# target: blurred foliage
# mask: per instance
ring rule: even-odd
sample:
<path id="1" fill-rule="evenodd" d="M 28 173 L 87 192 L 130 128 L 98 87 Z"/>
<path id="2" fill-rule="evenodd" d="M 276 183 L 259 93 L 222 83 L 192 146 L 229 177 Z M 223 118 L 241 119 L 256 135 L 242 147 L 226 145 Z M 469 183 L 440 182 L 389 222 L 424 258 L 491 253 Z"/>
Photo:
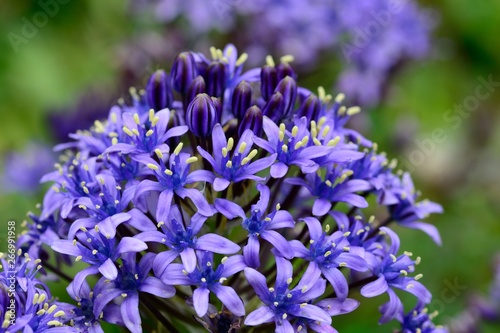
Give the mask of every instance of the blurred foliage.
<path id="1" fill-rule="evenodd" d="M 454 129 L 443 120 L 443 115 L 474 92 L 478 75 L 486 78 L 491 74 L 494 81 L 500 81 L 500 2 L 493 0 L 428 0 L 423 3 L 434 10 L 439 23 L 435 36 L 433 55 L 425 61 L 404 65 L 394 76 L 383 103 L 365 113 L 356 126 L 361 126 L 366 137 L 373 138 L 394 157 L 407 157 L 416 148 L 415 141 L 428 139 L 436 128 L 444 129 L 448 139 L 443 143 L 436 143 L 432 152 L 414 171 L 415 181 L 426 197 L 443 204 L 446 213 L 431 220 L 441 230 L 444 246 L 438 249 L 425 235 L 415 231 L 399 230 L 405 249 L 423 257 L 418 271 L 424 273 L 423 280 L 438 300 L 448 282 L 457 281 L 468 288 L 444 307 L 438 322 L 445 322 L 463 308 L 468 294 L 474 290 L 485 292 L 491 277 L 490 266 L 493 254 L 500 251 L 500 206 L 497 201 L 500 196 L 500 119 L 500 92 L 496 91 Z M 72 106 L 80 94 L 91 86 L 120 86 L 121 76 L 117 53 L 121 45 L 150 31 L 161 31 L 159 25 L 146 18 L 132 17 L 126 1 L 114 0 L 71 1 L 60 7 L 59 12 L 26 44 L 21 44 L 16 54 L 7 37 L 10 32 L 20 33 L 23 17 L 30 18 L 41 9 L 36 1 L 19 0 L 15 1 L 0 0 L 0 8 L 0 154 L 20 148 L 29 141 L 51 142 L 51 135 L 46 119 L 47 112 Z M 359 311 L 334 319 L 334 324 L 344 332 L 388 332 L 392 324 L 373 328 L 379 317 L 378 306 L 386 300 L 382 297 L 362 303 Z M 33 210 L 41 195 L 23 195 L 0 195 L 0 223 L 11 219 L 21 222 L 26 211 Z M 313 72 L 301 74 L 302 83 L 311 88 L 320 84 L 333 87 L 339 63 L 325 56 Z M 152 63 L 144 68 L 144 77 L 154 69 L 172 61 L 164 58 L 160 63 Z M 132 83 L 141 87 L 143 79 Z M 410 307 L 414 299 L 408 298 Z M 491 328 L 490 333 L 499 329 Z"/>

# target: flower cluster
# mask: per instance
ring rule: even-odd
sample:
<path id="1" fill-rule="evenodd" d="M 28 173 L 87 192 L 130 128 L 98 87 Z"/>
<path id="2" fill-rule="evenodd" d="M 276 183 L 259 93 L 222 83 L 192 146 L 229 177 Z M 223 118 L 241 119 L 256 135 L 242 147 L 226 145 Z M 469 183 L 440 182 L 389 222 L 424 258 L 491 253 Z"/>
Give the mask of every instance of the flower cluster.
<path id="1" fill-rule="evenodd" d="M 418 312 L 431 301 L 431 294 L 420 282 L 421 275 L 414 272 L 421 259 L 401 250 L 399 238 L 389 227 L 390 223 L 421 230 L 440 243 L 438 230 L 421 220 L 429 214 L 440 212 L 442 207 L 429 201 L 419 201 L 409 174 L 396 171 L 396 163 L 377 150 L 378 146 L 345 125 L 361 109 L 342 105 L 343 93 L 332 99 L 321 86 L 316 93 L 297 85 L 297 76 L 290 63 L 291 57 L 283 57 L 277 65 L 270 57 L 265 66 L 244 71 L 247 54 L 239 54 L 234 46 L 229 45 L 223 50 L 212 48 L 211 59 L 200 53 L 183 52 L 175 59 L 170 74 L 160 69 L 151 76 L 144 91 L 132 94 L 133 105 L 120 104 L 111 108 L 108 120 L 96 121 L 92 129 L 72 134 L 73 142 L 59 146 L 64 153 L 55 171 L 43 178 L 53 184 L 45 196 L 39 216 L 31 215 L 28 230 L 18 241 L 23 253 L 45 257 L 51 248 L 57 255 L 55 271 L 60 273 L 66 264 L 76 261 L 81 268 L 67 288 L 69 295 L 79 303 L 72 311 L 71 327 L 81 332 L 102 332 L 101 323 L 108 322 L 124 326 L 132 332 L 152 331 L 157 327 L 141 318 L 154 317 L 171 332 L 177 332 L 176 323 L 182 322 L 193 330 L 198 322 L 212 332 L 235 332 L 244 325 L 267 331 L 286 332 L 312 331 L 333 333 L 332 317 L 354 311 L 360 302 L 348 297 L 351 290 L 361 287 L 361 294 L 368 298 L 387 293 L 389 300 L 381 309 L 381 324 L 398 319 L 405 332 L 445 332 L 434 327 L 424 315 L 408 317 L 395 289 L 415 295 Z"/>
<path id="2" fill-rule="evenodd" d="M 167 23 L 170 34 L 183 19 L 190 24 L 182 25 L 183 36 L 189 40 L 213 30 L 230 34 L 238 40 L 245 41 L 253 57 L 263 57 L 271 50 L 276 54 L 294 54 L 299 64 L 303 65 L 314 63 L 322 52 L 329 51 L 344 61 L 343 70 L 339 82 L 339 88 L 349 94 L 349 97 L 357 100 L 364 104 L 376 103 L 382 94 L 383 86 L 391 71 L 405 59 L 418 59 L 428 54 L 430 49 L 430 34 L 434 24 L 429 11 L 421 9 L 414 1 L 368 0 L 360 0 L 356 1 L 342 0 L 331 1 L 325 0 L 302 1 L 298 0 L 262 0 L 250 1 L 228 0 L 205 1 L 193 0 L 167 0 L 151 1 L 142 1 L 141 9 L 151 9 L 150 3 L 154 3 L 154 13 L 159 21 Z"/>
<path id="3" fill-rule="evenodd" d="M 0 318 L 2 323 L 0 329 L 1 333 L 17 332 L 30 333 L 67 333 L 78 332 L 68 324 L 74 316 L 73 309 L 74 307 L 68 304 L 58 302 L 53 299 L 47 286 L 36 277 L 41 268 L 40 259 L 32 260 L 27 253 L 24 257 L 18 257 L 13 254 L 8 254 L 0 253 Z"/>

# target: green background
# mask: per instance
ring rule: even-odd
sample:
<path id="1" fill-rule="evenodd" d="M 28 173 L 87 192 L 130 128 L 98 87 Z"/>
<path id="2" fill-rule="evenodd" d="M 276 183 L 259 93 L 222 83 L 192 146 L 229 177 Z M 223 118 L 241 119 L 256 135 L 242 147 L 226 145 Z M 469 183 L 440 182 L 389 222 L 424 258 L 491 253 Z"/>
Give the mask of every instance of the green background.
<path id="1" fill-rule="evenodd" d="M 429 199 L 439 202 L 445 207 L 445 214 L 428 219 L 440 229 L 444 245 L 438 248 L 421 232 L 398 229 L 404 249 L 422 256 L 422 263 L 417 269 L 424 274 L 423 282 L 441 303 L 434 304 L 443 310 L 436 321 L 445 323 L 461 311 L 473 291 L 485 292 L 492 277 L 491 264 L 494 254 L 500 252 L 500 116 L 500 88 L 496 90 L 454 128 L 442 118 L 445 113 L 474 93 L 479 83 L 477 76 L 492 76 L 494 81 L 500 81 L 500 2 L 493 0 L 438 0 L 424 4 L 436 11 L 440 22 L 433 37 L 433 52 L 427 60 L 409 63 L 393 77 L 388 95 L 380 106 L 365 109 L 361 126 L 366 137 L 374 139 L 390 156 L 407 158 L 418 147 L 417 143 L 431 139 L 433 130 L 442 129 L 446 134 L 445 142 L 435 143 L 423 162 L 413 172 L 415 183 Z M 0 154 L 21 148 L 30 141 L 51 142 L 51 134 L 46 122 L 48 110 L 69 108 L 85 89 L 97 86 L 114 93 L 120 84 L 120 67 L 117 63 L 117 53 L 126 42 L 141 39 L 144 34 L 153 31 L 165 33 L 161 26 L 149 19 L 131 15 L 126 1 L 110 0 L 69 1 L 27 44 L 20 45 L 18 53 L 14 51 L 7 36 L 11 32 L 19 33 L 23 17 L 31 17 L 41 9 L 36 2 L 0 0 Z M 386 300 L 383 296 L 372 301 L 364 301 L 359 309 L 353 313 L 334 319 L 334 326 L 341 332 L 390 332 L 394 323 L 377 328 L 378 306 Z M 41 199 L 41 194 L 0 194 L 0 222 L 5 223 L 9 220 L 22 221 L 27 210 L 35 210 L 34 205 Z M 301 75 L 298 81 L 310 87 L 321 85 L 329 87 L 335 83 L 340 63 L 333 60 L 316 64 L 313 71 Z M 147 74 L 172 62 L 172 57 L 144 65 L 144 75 L 132 83 L 141 87 Z M 447 282 L 456 281 L 467 289 L 448 302 Z M 213 36 L 213 44 L 221 48 L 221 35 Z M 490 327 L 484 332 L 498 332 L 498 328 Z"/>

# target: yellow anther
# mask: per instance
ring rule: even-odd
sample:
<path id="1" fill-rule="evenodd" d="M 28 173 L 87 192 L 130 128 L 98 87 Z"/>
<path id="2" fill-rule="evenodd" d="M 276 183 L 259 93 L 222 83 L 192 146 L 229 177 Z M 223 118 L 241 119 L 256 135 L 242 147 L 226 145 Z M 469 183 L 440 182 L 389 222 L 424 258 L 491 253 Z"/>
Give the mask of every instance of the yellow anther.
<path id="1" fill-rule="evenodd" d="M 167 175 L 170 176 L 174 175 L 173 174 L 173 172 L 171 170 L 167 169 L 163 172 Z"/>
<path id="2" fill-rule="evenodd" d="M 414 284 L 411 284 L 411 283 L 407 285 L 406 288 L 407 289 L 409 289 L 414 288 Z"/>
<path id="3" fill-rule="evenodd" d="M 41 304 L 45 301 L 45 300 L 47 296 L 46 294 L 40 294 L 39 299 L 38 297 L 38 302 L 36 303 Z"/>
<path id="4" fill-rule="evenodd" d="M 313 143 L 317 146 L 321 146 L 322 144 L 317 138 L 313 138 Z"/>
<path id="5" fill-rule="evenodd" d="M 159 117 L 155 116 L 153 119 L 152 123 L 151 121 L 151 126 L 154 127 L 156 126 L 160 119 Z"/>
<path id="6" fill-rule="evenodd" d="M 225 147 L 223 147 L 222 150 L 222 155 L 223 157 L 227 157 L 228 153 L 228 149 Z"/>
<path id="7" fill-rule="evenodd" d="M 228 257 L 226 256 L 222 258 L 221 261 L 222 264 L 225 264 L 228 259 Z"/>
<path id="8" fill-rule="evenodd" d="M 293 279 L 291 277 L 287 279 L 286 283 L 289 285 L 292 283 Z"/>
<path id="9" fill-rule="evenodd" d="M 183 147 L 183 144 L 184 143 L 180 142 L 175 149 L 174 152 L 175 155 L 179 155 L 179 154 L 181 151 Z"/>
<path id="10" fill-rule="evenodd" d="M 207 281 L 206 278 L 201 278 L 201 282 L 205 283 Z"/>
<path id="11" fill-rule="evenodd" d="M 194 156 L 191 157 L 186 160 L 186 164 L 189 164 L 194 163 L 198 161 L 198 158 Z"/>
<path id="12" fill-rule="evenodd" d="M 297 150 L 303 146 L 303 145 L 302 141 L 299 141 L 295 144 L 294 149 L 295 150 Z"/>
<path id="13" fill-rule="evenodd" d="M 37 312 L 35 313 L 39 316 L 45 314 L 46 311 L 43 309 L 42 309 Z"/>
<path id="14" fill-rule="evenodd" d="M 279 211 L 281 208 L 281 206 L 278 202 L 275 207 L 276 211 Z"/>
<path id="15" fill-rule="evenodd" d="M 306 284 L 305 287 L 304 285 L 301 289 L 301 292 L 304 293 L 307 291 L 308 287 Z"/>
<path id="16" fill-rule="evenodd" d="M 269 56 L 266 56 L 266 64 L 271 67 L 275 67 L 275 63 L 273 57 L 271 55 L 267 55 Z"/>
<path id="17" fill-rule="evenodd" d="M 323 100 L 326 96 L 326 92 L 323 86 L 319 86 L 318 89 L 318 96 L 320 100 Z"/>
<path id="18" fill-rule="evenodd" d="M 295 125 L 292 129 L 292 137 L 296 137 L 298 133 L 299 128 L 296 126 Z"/>
<path id="19" fill-rule="evenodd" d="M 282 56 L 280 59 L 281 62 L 286 64 L 294 61 L 294 59 L 295 59 L 293 55 L 284 55 L 286 56 Z"/>
<path id="20" fill-rule="evenodd" d="M 250 158 L 246 157 L 242 159 L 241 165 L 245 165 L 250 162 Z"/>
<path id="21" fill-rule="evenodd" d="M 325 227 L 325 231 L 327 234 L 330 230 L 330 226 L 328 223 Z"/>
<path id="22" fill-rule="evenodd" d="M 115 113 L 113 113 L 115 112 L 111 113 L 111 121 L 114 123 L 116 123 L 117 119 L 117 117 Z"/>
<path id="23" fill-rule="evenodd" d="M 415 261 L 415 264 L 418 265 L 419 265 L 421 261 L 421 257 L 417 257 Z"/>
<path id="24" fill-rule="evenodd" d="M 258 150 L 257 149 L 253 149 L 248 155 L 247 157 L 251 159 L 252 159 L 258 154 Z"/>
<path id="25" fill-rule="evenodd" d="M 348 246 L 346 246 L 342 249 L 346 252 L 349 252 L 350 251 L 350 247 Z"/>
<path id="26" fill-rule="evenodd" d="M 347 108 L 345 106 L 341 106 L 338 111 L 338 115 L 339 115 L 343 116 L 346 112 Z"/>
<path id="27" fill-rule="evenodd" d="M 96 255 L 98 252 L 98 250 L 94 249 L 92 252 L 93 255 Z"/>
<path id="28" fill-rule="evenodd" d="M 155 112 L 154 109 L 150 109 L 149 112 L 149 121 L 152 122 L 153 122 L 155 116 Z"/>
<path id="29" fill-rule="evenodd" d="M 240 155 L 241 153 L 242 155 L 245 150 L 247 145 L 246 142 L 242 142 L 239 147 L 238 153 L 239 151 Z"/>
<path id="30" fill-rule="evenodd" d="M 128 296 L 127 293 L 123 293 L 120 295 L 124 298 L 126 298 Z"/>
<path id="31" fill-rule="evenodd" d="M 393 254 L 390 254 L 390 256 L 393 262 L 396 262 L 397 261 L 397 257 Z"/>
<path id="32" fill-rule="evenodd" d="M 348 116 L 352 116 L 360 112 L 361 112 L 361 108 L 358 106 L 352 106 L 354 107 L 349 107 L 346 112 L 346 113 Z"/>
<path id="33" fill-rule="evenodd" d="M 158 158 L 161 159 L 163 158 L 163 154 L 161 150 L 159 149 L 155 149 L 154 151 Z"/>
<path id="34" fill-rule="evenodd" d="M 320 128 L 324 125 L 327 120 L 328 119 L 324 116 L 322 117 L 318 120 L 318 127 Z"/>
<path id="35" fill-rule="evenodd" d="M 213 46 L 211 47 L 210 48 L 210 53 L 213 60 L 217 60 L 218 55 L 217 53 L 217 49 Z"/>
<path id="36" fill-rule="evenodd" d="M 341 93 L 339 93 L 335 98 L 335 102 L 337 103 L 341 103 L 345 98 L 345 94 Z"/>
<path id="37" fill-rule="evenodd" d="M 55 318 L 60 317 L 65 315 L 65 312 L 61 310 L 61 311 L 56 312 L 54 315 Z"/>
<path id="38" fill-rule="evenodd" d="M 329 140 L 329 143 L 328 141 L 327 146 L 331 147 L 335 147 L 340 141 L 341 140 L 339 136 L 337 136 L 333 139 Z"/>
<path id="39" fill-rule="evenodd" d="M 331 181 L 330 180 L 326 180 L 325 183 L 325 185 L 329 186 L 327 187 L 332 187 L 333 185 Z"/>
<path id="40" fill-rule="evenodd" d="M 232 137 L 228 139 L 227 148 L 228 151 L 231 151 L 233 148 L 234 144 L 234 140 Z"/>
<path id="41" fill-rule="evenodd" d="M 349 231 L 347 232 L 346 232 L 342 235 L 345 237 L 349 237 L 351 234 L 351 232 Z"/>
<path id="42" fill-rule="evenodd" d="M 241 54 L 239 58 L 238 58 L 236 62 L 236 66 L 239 66 L 246 62 L 247 58 L 248 60 L 248 54 L 246 53 L 242 53 L 244 54 Z"/>
<path id="43" fill-rule="evenodd" d="M 286 319 L 287 318 L 287 314 L 285 312 L 282 316 L 283 319 Z"/>
<path id="44" fill-rule="evenodd" d="M 146 137 L 149 137 L 154 134 L 154 131 L 150 129 L 150 131 L 149 129 L 146 133 Z"/>
<path id="45" fill-rule="evenodd" d="M 404 251 L 403 253 L 408 256 L 410 257 L 413 256 L 413 253 L 408 251 Z"/>
<path id="46" fill-rule="evenodd" d="M 331 251 L 327 251 L 326 253 L 325 251 L 324 257 L 327 257 L 331 255 L 333 253 Z"/>
<path id="47" fill-rule="evenodd" d="M 405 270 L 400 270 L 400 273 L 406 276 L 408 275 L 408 272 Z"/>
<path id="48" fill-rule="evenodd" d="M 97 120 L 94 122 L 95 132 L 98 133 L 104 133 L 105 131 L 105 129 L 101 121 Z"/>
<path id="49" fill-rule="evenodd" d="M 118 140 L 115 136 L 111 141 L 112 145 L 114 145 L 118 144 Z"/>
<path id="50" fill-rule="evenodd" d="M 281 131 L 279 133 L 279 141 L 282 142 L 284 141 L 284 137 L 285 133 Z"/>
<path id="51" fill-rule="evenodd" d="M 413 278 L 417 281 L 420 280 L 423 276 L 423 274 L 418 274 Z"/>
<path id="52" fill-rule="evenodd" d="M 322 132 L 322 137 L 327 137 L 325 136 L 329 133 L 330 129 L 330 126 L 327 125 L 327 127 L 326 125 Z"/>
<path id="53" fill-rule="evenodd" d="M 271 292 L 274 292 L 276 290 L 272 287 L 271 287 L 267 289 Z"/>
<path id="54" fill-rule="evenodd" d="M 226 168 L 232 168 L 232 161 L 228 161 L 226 164 Z"/>
<path id="55" fill-rule="evenodd" d="M 339 267 L 347 267 L 347 263 L 343 262 L 341 262 L 340 264 L 339 262 Z"/>
<path id="56" fill-rule="evenodd" d="M 52 326 L 61 327 L 64 325 L 62 323 L 56 320 L 50 320 L 52 321 L 48 321 L 47 324 L 48 326 Z"/>
<path id="57" fill-rule="evenodd" d="M 138 125 L 140 125 L 140 119 L 138 114 L 136 113 L 134 113 L 133 118 L 134 118 L 134 122 Z"/>
<path id="58" fill-rule="evenodd" d="M 83 257 L 81 256 L 77 256 L 75 259 L 76 262 L 80 261 Z"/>
<path id="59" fill-rule="evenodd" d="M 148 163 L 147 166 L 149 168 L 156 171 L 160 169 L 159 168 L 157 165 L 150 163 Z"/>

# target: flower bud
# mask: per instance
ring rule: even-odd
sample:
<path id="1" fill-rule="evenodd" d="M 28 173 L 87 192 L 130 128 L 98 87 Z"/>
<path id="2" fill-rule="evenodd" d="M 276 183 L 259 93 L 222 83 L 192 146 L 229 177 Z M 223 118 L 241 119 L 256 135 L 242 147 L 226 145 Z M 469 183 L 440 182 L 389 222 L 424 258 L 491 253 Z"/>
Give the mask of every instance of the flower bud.
<path id="1" fill-rule="evenodd" d="M 321 110 L 321 102 L 318 97 L 313 94 L 310 94 L 302 103 L 296 113 L 296 115 L 300 118 L 305 116 L 307 119 L 308 123 L 312 120 L 317 121 L 317 119 Z"/>
<path id="2" fill-rule="evenodd" d="M 173 101 L 173 92 L 171 84 L 170 77 L 165 71 L 161 70 L 157 70 L 149 79 L 146 88 L 146 97 L 149 107 L 157 111 L 158 111 L 171 106 Z"/>
<path id="3" fill-rule="evenodd" d="M 252 89 L 249 83 L 245 81 L 241 81 L 236 87 L 233 92 L 232 101 L 231 105 L 233 114 L 240 120 L 245 116 L 245 113 L 251 104 L 252 94 Z"/>
<path id="4" fill-rule="evenodd" d="M 255 135 L 260 135 L 262 130 L 263 122 L 263 114 L 260 108 L 254 105 L 248 108 L 240 124 L 238 132 L 240 137 L 244 131 L 248 129 L 251 129 Z"/>
<path id="5" fill-rule="evenodd" d="M 279 92 L 275 92 L 272 96 L 268 102 L 267 102 L 262 111 L 263 114 L 268 117 L 273 121 L 276 122 L 280 121 L 283 117 L 284 104 L 283 95 Z"/>
<path id="6" fill-rule="evenodd" d="M 276 70 L 277 68 L 277 73 L 278 81 L 281 80 L 287 76 L 289 76 L 293 78 L 295 80 L 297 80 L 297 76 L 294 70 L 290 64 L 286 62 L 281 62 L 281 63 L 277 65 Z"/>
<path id="7" fill-rule="evenodd" d="M 212 132 L 213 128 L 217 122 L 217 112 L 216 107 L 213 102 L 210 96 L 204 93 L 197 95 L 189 105 L 188 104 L 186 115 L 186 124 L 191 132 L 198 137 L 205 137 L 209 136 Z"/>
<path id="8" fill-rule="evenodd" d="M 278 83 L 277 71 L 275 67 L 265 65 L 261 71 L 261 93 L 262 97 L 266 102 L 270 99 L 274 92 Z"/>
<path id="9" fill-rule="evenodd" d="M 220 62 L 213 62 L 207 68 L 205 77 L 207 86 L 207 93 L 211 96 L 222 97 L 223 95 L 226 83 L 226 69 L 225 65 Z"/>
<path id="10" fill-rule="evenodd" d="M 293 110 L 297 95 L 297 85 L 295 80 L 291 76 L 287 76 L 279 82 L 277 88 L 276 86 L 275 92 L 280 92 L 283 97 L 283 117 L 289 116 L 291 111 Z"/>
<path id="11" fill-rule="evenodd" d="M 206 88 L 205 81 L 202 76 L 197 76 L 190 84 L 184 97 L 184 106 L 186 110 L 188 108 L 187 107 L 195 97 L 199 94 L 204 93 L 206 92 Z"/>
<path id="12" fill-rule="evenodd" d="M 186 93 L 188 88 L 192 81 L 196 78 L 198 74 L 195 60 L 192 54 L 188 52 L 181 52 L 177 57 L 174 62 L 171 73 L 173 84 L 174 89 L 182 94 Z"/>

